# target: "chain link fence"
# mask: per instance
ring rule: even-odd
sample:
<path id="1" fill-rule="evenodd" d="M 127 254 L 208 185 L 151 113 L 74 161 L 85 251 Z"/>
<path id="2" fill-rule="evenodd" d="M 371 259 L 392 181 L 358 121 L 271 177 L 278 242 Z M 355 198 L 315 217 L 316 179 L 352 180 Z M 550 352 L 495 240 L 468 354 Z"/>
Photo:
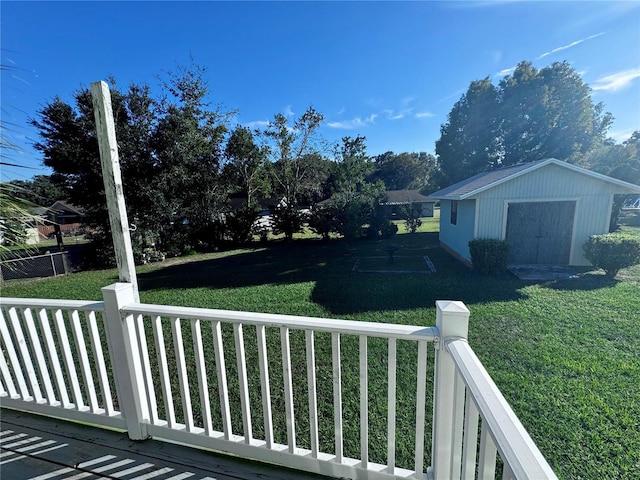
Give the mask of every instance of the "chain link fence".
<path id="1" fill-rule="evenodd" d="M 0 280 L 4 281 L 9 280 L 43 277 L 48 277 L 66 274 L 68 270 L 67 265 L 67 252 L 57 252 L 43 255 L 22 258 L 4 261 L 0 263 Z"/>

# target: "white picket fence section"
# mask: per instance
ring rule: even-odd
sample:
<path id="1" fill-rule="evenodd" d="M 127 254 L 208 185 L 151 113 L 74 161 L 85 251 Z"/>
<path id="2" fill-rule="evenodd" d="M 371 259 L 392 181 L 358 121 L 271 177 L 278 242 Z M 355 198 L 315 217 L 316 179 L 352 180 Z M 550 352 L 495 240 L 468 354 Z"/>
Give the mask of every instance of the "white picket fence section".
<path id="1" fill-rule="evenodd" d="M 334 477 L 366 479 L 414 478 L 455 479 L 465 478 L 494 479 L 498 457 L 504 465 L 498 477 L 524 479 L 555 478 L 555 475 L 466 342 L 469 312 L 461 302 L 438 302 L 435 328 L 143 304 L 136 302 L 131 284 L 119 283 L 103 288 L 104 303 L 6 298 L 0 299 L 2 352 L 0 359 L 0 405 L 127 431 L 131 439 L 160 438 Z M 408 388 L 399 374 L 406 375 L 408 367 L 415 401 L 409 406 L 398 403 L 397 387 Z M 387 420 L 380 426 L 380 401 Z M 408 417 L 412 435 L 405 433 Z M 410 366 L 406 351 L 413 352 Z M 413 460 L 406 465 L 407 451 Z"/>

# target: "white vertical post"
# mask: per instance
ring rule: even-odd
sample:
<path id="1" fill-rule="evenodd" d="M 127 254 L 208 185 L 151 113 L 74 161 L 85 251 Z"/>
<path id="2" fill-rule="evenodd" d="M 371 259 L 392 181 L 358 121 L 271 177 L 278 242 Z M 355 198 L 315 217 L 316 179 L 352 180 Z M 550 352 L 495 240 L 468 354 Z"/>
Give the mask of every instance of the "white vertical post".
<path id="1" fill-rule="evenodd" d="M 436 325 L 439 331 L 440 341 L 437 347 L 435 358 L 434 398 L 434 407 L 432 453 L 433 478 L 442 479 L 460 479 L 461 468 L 460 461 L 462 444 L 457 445 L 462 433 L 457 431 L 462 428 L 463 409 L 459 408 L 459 397 L 463 391 L 456 388 L 456 368 L 452 358 L 445 348 L 445 340 L 449 338 L 468 338 L 469 311 L 463 303 L 458 301 L 437 301 Z"/>
<path id="2" fill-rule="evenodd" d="M 101 288 L 105 305 L 105 326 L 107 333 L 109 350 L 113 367 L 117 394 L 121 410 L 126 422 L 129 438 L 133 440 L 142 440 L 148 438 L 146 425 L 150 420 L 149 407 L 147 401 L 145 378 L 143 373 L 141 357 L 136 336 L 136 331 L 133 314 L 122 317 L 121 310 L 126 304 L 136 303 L 133 285 L 126 283 L 117 283 Z"/>
<path id="3" fill-rule="evenodd" d="M 113 113 L 108 85 L 104 81 L 91 83 L 92 97 L 101 161 L 103 181 L 104 183 L 115 254 L 121 282 L 129 283 L 133 285 L 135 302 L 139 302 L 138 287 L 128 221 L 122 183 Z"/>

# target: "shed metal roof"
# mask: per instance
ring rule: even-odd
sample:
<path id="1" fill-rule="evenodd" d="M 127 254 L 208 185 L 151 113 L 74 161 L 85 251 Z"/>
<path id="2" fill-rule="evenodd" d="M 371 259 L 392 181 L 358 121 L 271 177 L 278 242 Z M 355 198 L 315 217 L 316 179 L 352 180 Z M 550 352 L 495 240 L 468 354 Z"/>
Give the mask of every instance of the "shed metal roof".
<path id="1" fill-rule="evenodd" d="M 440 200 L 462 200 L 473 197 L 477 194 L 547 165 L 553 164 L 599 180 L 619 186 L 631 191 L 633 193 L 640 193 L 640 186 L 636 185 L 582 168 L 572 164 L 552 158 L 538 161 L 526 163 L 504 168 L 483 172 L 431 194 L 429 197 Z"/>

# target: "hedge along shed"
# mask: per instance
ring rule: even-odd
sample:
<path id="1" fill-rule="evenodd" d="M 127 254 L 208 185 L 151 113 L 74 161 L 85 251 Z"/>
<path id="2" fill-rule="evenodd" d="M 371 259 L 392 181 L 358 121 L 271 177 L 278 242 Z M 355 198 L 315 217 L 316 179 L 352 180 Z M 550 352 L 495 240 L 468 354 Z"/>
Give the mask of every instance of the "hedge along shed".
<path id="1" fill-rule="evenodd" d="M 581 248 L 590 235 L 608 233 L 614 195 L 640 193 L 640 186 L 602 175 L 553 158 L 481 173 L 434 193 L 430 197 L 441 201 L 440 220 L 440 245 L 469 266 L 471 261 L 468 242 L 477 238 L 496 238 L 506 240 L 510 245 L 510 264 L 590 265 Z"/>

